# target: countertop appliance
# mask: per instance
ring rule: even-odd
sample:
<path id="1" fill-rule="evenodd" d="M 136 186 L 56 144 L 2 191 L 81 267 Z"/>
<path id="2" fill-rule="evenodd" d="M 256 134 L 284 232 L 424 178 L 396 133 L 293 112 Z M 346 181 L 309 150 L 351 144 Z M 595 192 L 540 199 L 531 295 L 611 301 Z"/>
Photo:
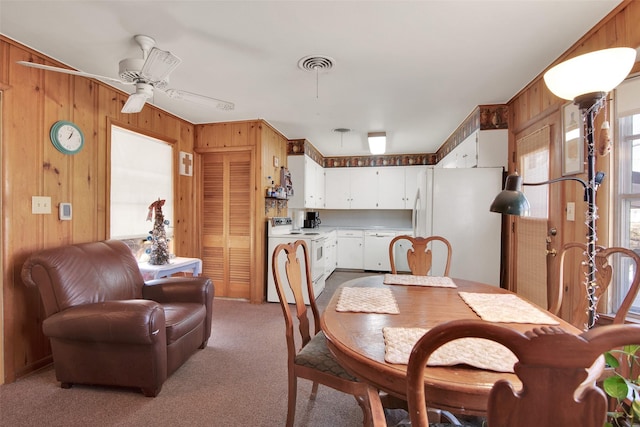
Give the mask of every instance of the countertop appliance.
<path id="1" fill-rule="evenodd" d="M 453 253 L 450 276 L 500 286 L 501 238 L 501 215 L 489 211 L 489 207 L 497 194 L 502 190 L 503 168 L 429 168 L 418 175 L 418 185 L 416 205 L 414 211 L 414 235 L 419 236 L 440 235 L 449 240 L 453 249 Z M 433 263 L 434 267 L 446 264 L 444 249 L 433 246 Z M 438 275 L 436 270 L 432 275 Z"/>
<path id="2" fill-rule="evenodd" d="M 320 226 L 321 222 L 318 212 L 306 212 L 306 218 L 304 221 L 304 228 L 317 228 Z"/>
<path id="3" fill-rule="evenodd" d="M 267 302 L 280 302 L 275 285 L 272 268 L 272 259 L 276 246 L 282 243 L 289 243 L 299 240 L 305 240 L 309 252 L 310 264 L 314 295 L 317 298 L 324 289 L 325 285 L 325 247 L 327 236 L 321 233 L 316 232 L 307 234 L 293 230 L 293 220 L 289 217 L 275 217 L 267 220 L 266 228 L 267 230 L 267 258 L 266 263 L 267 269 Z M 281 277 L 286 277 L 284 266 L 285 258 L 283 254 L 278 258 L 278 266 Z M 294 301 L 292 292 L 289 288 L 285 286 L 285 295 L 289 303 Z M 309 305 L 309 297 L 306 287 L 303 282 L 303 295 L 305 303 Z M 298 258 L 303 262 L 304 258 L 302 248 L 298 250 Z"/>

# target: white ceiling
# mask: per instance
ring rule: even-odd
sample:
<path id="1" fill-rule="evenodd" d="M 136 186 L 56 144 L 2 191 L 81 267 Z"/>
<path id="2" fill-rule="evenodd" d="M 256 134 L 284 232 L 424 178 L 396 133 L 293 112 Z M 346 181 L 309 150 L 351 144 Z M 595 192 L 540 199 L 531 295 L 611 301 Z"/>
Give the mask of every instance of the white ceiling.
<path id="1" fill-rule="evenodd" d="M 0 0 L 0 33 L 79 70 L 116 78 L 120 59 L 142 56 L 132 37 L 137 33 L 155 37 L 158 47 L 179 56 L 183 62 L 171 75 L 170 87 L 235 102 L 235 111 L 222 111 L 155 94 L 153 104 L 194 124 L 263 118 L 290 139 L 308 139 L 326 156 L 368 154 L 366 132 L 387 131 L 389 154 L 435 152 L 477 105 L 507 102 L 621 2 L 615 0 L 381 1 L 190 1 Z M 333 57 L 336 65 L 328 72 L 317 74 L 297 68 L 298 61 L 309 54 Z M 353 129 L 341 136 L 334 128 Z"/>

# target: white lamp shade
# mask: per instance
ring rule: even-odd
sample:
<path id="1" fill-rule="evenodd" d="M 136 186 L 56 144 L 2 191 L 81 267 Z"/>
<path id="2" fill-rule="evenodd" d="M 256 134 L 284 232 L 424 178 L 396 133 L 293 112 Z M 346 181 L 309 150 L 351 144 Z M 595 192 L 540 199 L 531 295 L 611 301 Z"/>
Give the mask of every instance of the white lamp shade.
<path id="1" fill-rule="evenodd" d="M 376 155 L 384 154 L 386 150 L 386 132 L 376 132 L 374 133 L 369 133 L 368 136 L 369 149 L 371 154 Z"/>
<path id="2" fill-rule="evenodd" d="M 609 92 L 617 86 L 626 78 L 633 66 L 636 56 L 635 48 L 610 48 L 581 55 L 563 62 L 549 69 L 544 75 L 545 82 L 550 91 L 560 98 L 572 100 L 581 95 L 598 92 Z"/>

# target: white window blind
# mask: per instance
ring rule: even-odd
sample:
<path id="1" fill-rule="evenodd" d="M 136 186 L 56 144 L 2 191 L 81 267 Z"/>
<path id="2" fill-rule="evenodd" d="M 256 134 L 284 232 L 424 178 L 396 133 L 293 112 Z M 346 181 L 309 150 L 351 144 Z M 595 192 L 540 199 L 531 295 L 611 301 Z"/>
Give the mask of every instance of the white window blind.
<path id="1" fill-rule="evenodd" d="M 116 239 L 145 238 L 149 235 L 149 231 L 153 229 L 153 221 L 147 221 L 148 207 L 159 198 L 166 201 L 162 209 L 165 219 L 171 221 L 166 230 L 168 236 L 172 236 L 173 222 L 173 163 L 172 146 L 167 142 L 121 128 L 112 125 L 111 130 L 111 179 L 110 202 L 110 237 Z"/>

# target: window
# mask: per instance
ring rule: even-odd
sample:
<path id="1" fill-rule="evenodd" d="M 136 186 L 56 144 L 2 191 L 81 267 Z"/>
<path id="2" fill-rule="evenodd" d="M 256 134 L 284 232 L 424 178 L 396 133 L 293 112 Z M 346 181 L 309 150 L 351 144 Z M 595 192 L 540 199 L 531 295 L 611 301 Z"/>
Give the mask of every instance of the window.
<path id="1" fill-rule="evenodd" d="M 618 225 L 617 230 L 616 244 L 630 249 L 640 254 L 640 77 L 623 82 L 616 90 L 616 114 L 618 126 L 618 136 L 614 152 L 617 169 L 616 184 L 616 199 L 613 212 Z M 612 302 L 613 308 L 618 307 L 625 295 L 635 272 L 625 259 L 615 260 L 614 265 L 616 273 L 613 285 Z M 629 312 L 640 315 L 640 298 L 637 298 Z"/>
<path id="2" fill-rule="evenodd" d="M 172 146 L 167 142 L 121 128 L 112 125 L 111 130 L 111 177 L 110 200 L 110 237 L 116 239 L 146 239 L 153 227 L 153 223 L 146 220 L 150 205 L 159 198 L 165 200 L 163 211 L 165 219 L 170 221 L 167 231 L 167 236 L 172 237 L 173 219 L 173 155 Z"/>

